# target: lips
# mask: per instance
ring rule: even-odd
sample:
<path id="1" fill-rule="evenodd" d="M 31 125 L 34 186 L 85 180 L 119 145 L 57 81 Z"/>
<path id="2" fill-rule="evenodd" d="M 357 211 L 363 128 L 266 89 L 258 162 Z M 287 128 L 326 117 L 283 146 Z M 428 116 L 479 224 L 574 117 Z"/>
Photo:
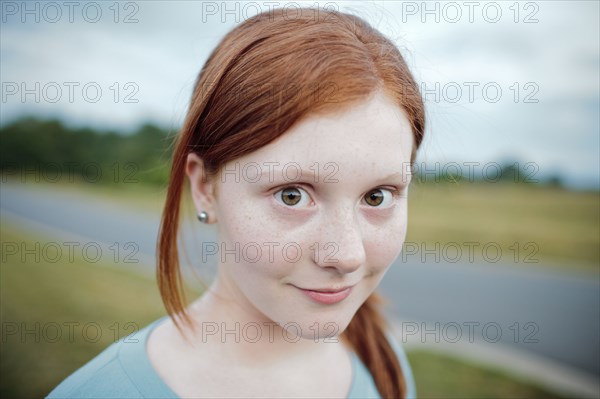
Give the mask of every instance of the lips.
<path id="1" fill-rule="evenodd" d="M 303 290 L 318 292 L 325 293 L 333 293 L 340 292 L 352 287 L 353 286 L 345 286 L 347 287 L 337 288 L 327 288 L 317 289 L 307 288 Z"/>
<path id="2" fill-rule="evenodd" d="M 329 288 L 309 289 L 305 289 L 297 287 L 300 291 L 313 300 L 320 303 L 325 304 L 334 304 L 342 301 L 349 296 L 352 290 L 353 286 L 348 286 L 340 288 Z"/>

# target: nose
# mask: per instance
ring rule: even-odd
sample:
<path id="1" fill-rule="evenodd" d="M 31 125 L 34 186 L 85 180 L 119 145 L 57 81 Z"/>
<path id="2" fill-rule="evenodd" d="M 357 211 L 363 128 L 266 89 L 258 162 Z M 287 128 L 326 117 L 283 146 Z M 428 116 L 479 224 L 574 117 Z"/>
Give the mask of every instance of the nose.
<path id="1" fill-rule="evenodd" d="M 363 240 L 363 234 L 355 211 L 351 206 L 328 213 L 331 215 L 324 220 L 317 238 L 319 241 L 313 245 L 312 252 L 313 260 L 318 266 L 333 268 L 337 269 L 339 273 L 350 273 L 361 267 L 366 261 L 366 255 Z"/>

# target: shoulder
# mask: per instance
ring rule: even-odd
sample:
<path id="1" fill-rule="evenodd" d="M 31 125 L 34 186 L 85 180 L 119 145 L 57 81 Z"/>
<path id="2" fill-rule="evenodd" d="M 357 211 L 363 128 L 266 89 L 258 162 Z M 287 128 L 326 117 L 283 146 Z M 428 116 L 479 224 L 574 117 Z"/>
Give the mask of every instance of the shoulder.
<path id="1" fill-rule="evenodd" d="M 147 358 L 145 347 L 147 338 L 152 329 L 162 318 L 140 330 L 112 344 L 98 355 L 65 379 L 48 394 L 47 398 L 131 398 L 158 397 L 173 397 L 173 393 L 161 381 L 153 370 Z"/>
<path id="2" fill-rule="evenodd" d="M 118 356 L 119 350 L 122 342 L 114 343 L 93 359 L 69 376 L 50 392 L 47 398 L 78 398 L 101 397 L 123 397 L 140 398 L 142 397 L 128 378 L 126 373 L 119 361 Z M 106 383 L 110 380 L 110 384 Z"/>
<path id="3" fill-rule="evenodd" d="M 347 398 L 382 398 L 378 392 L 372 376 L 367 368 L 356 354 L 352 351 L 353 366 L 353 380 L 351 388 Z M 398 359 L 406 382 L 407 392 L 406 398 L 416 398 L 416 387 L 411 367 L 403 347 L 396 338 L 392 331 L 387 331 L 386 336 Z"/>
<path id="4" fill-rule="evenodd" d="M 413 375 L 412 370 L 405 351 L 403 347 L 400 343 L 395 336 L 391 330 L 386 333 L 388 341 L 394 350 L 399 361 L 401 366 L 404 377 L 406 382 L 407 392 L 407 398 L 416 398 L 416 386 Z"/>

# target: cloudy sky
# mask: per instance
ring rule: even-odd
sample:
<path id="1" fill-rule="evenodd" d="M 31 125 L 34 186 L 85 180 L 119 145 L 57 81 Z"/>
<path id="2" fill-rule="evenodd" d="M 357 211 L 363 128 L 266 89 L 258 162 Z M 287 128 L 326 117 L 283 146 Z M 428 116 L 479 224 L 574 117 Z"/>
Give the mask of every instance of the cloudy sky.
<path id="1" fill-rule="evenodd" d="M 23 115 L 60 118 L 71 125 L 132 131 L 147 120 L 175 130 L 183 121 L 196 76 L 210 52 L 228 30 L 248 17 L 274 6 L 286 6 L 292 18 L 297 5 L 309 5 L 354 13 L 364 18 L 397 43 L 420 84 L 426 99 L 428 122 L 427 137 L 420 154 L 420 161 L 432 166 L 455 162 L 466 171 L 470 161 L 483 166 L 492 162 L 516 161 L 541 178 L 557 173 L 575 187 L 599 187 L 600 85 L 599 1 L 535 1 L 417 2 L 388 0 L 363 2 L 204 1 L 40 2 L 3 1 L 0 41 L 2 95 L 0 117 L 2 126 Z"/>

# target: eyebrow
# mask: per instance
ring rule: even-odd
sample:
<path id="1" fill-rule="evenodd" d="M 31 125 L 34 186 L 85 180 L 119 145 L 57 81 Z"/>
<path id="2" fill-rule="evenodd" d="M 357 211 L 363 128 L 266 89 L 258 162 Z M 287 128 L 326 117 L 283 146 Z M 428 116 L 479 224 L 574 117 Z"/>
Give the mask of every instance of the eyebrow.
<path id="1" fill-rule="evenodd" d="M 335 174 L 327 171 L 319 172 L 316 173 L 312 170 L 293 168 L 294 173 L 298 172 L 294 178 L 286 177 L 282 179 L 290 183 L 302 180 L 303 178 L 312 177 L 315 184 L 316 183 L 328 183 L 324 180 L 330 179 L 330 183 L 336 180 Z M 399 179 L 402 185 L 404 186 L 410 183 L 412 177 L 411 174 L 404 174 L 400 172 L 394 172 L 386 176 L 377 179 L 372 183 L 379 184 L 389 182 L 389 181 Z M 268 170 L 263 170 L 259 175 L 261 179 L 266 176 L 271 177 L 270 180 L 275 176 L 275 180 L 284 176 L 284 169 L 270 169 Z M 315 177 L 319 177 L 319 181 L 314 181 Z"/>
<path id="2" fill-rule="evenodd" d="M 399 172 L 395 172 L 391 174 L 382 178 L 376 180 L 377 182 L 381 182 L 381 183 L 392 180 L 399 179 L 401 180 L 403 184 L 409 183 L 413 175 L 409 174 L 404 174 Z"/>

